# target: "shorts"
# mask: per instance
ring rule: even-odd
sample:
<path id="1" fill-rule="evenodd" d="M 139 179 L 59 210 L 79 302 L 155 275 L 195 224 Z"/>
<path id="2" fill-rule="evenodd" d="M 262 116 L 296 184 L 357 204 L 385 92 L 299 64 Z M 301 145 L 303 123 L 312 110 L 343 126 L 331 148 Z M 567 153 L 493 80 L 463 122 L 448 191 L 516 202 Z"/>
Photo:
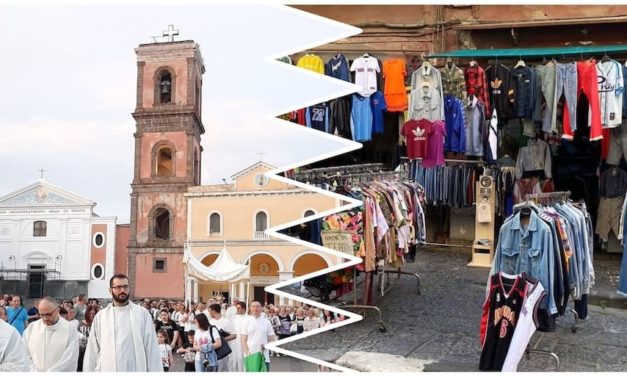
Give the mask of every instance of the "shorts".
<path id="1" fill-rule="evenodd" d="M 612 229 L 617 237 L 619 233 L 620 219 L 623 201 L 623 197 L 618 197 L 614 198 L 601 198 L 599 204 L 597 222 L 595 231 L 603 240 L 607 240 L 609 234 Z"/>

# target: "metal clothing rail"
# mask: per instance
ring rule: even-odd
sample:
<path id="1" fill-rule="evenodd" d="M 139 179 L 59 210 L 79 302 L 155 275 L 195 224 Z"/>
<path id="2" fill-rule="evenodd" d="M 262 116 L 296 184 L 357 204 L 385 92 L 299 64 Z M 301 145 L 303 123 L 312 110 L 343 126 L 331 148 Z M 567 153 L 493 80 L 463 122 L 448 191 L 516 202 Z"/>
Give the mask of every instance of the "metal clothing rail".
<path id="1" fill-rule="evenodd" d="M 627 53 L 627 45 L 591 45 L 587 46 L 571 46 L 549 47 L 525 48 L 508 48 L 486 49 L 465 49 L 436 53 L 429 55 L 428 58 L 507 58 L 538 57 L 550 57 L 554 56 L 579 55 L 618 53 Z"/>

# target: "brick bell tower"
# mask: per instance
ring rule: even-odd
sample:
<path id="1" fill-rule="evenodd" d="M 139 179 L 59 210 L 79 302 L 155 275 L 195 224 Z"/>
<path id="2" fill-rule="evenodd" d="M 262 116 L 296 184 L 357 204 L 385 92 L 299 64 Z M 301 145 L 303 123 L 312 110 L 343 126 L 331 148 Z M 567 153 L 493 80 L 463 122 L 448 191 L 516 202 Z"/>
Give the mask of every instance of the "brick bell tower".
<path id="1" fill-rule="evenodd" d="M 134 165 L 134 178 L 132 182 L 130 235 L 128 247 L 128 267 L 131 299 L 147 298 L 183 299 L 185 286 L 183 263 L 184 242 L 186 238 L 187 207 L 184 195 L 190 186 L 200 185 L 201 153 L 201 136 L 205 131 L 201 118 L 201 107 L 202 77 L 204 66 L 198 44 L 191 40 L 175 41 L 170 33 L 170 42 L 142 44 L 135 50 L 137 57 L 137 102 L 133 116 L 136 122 Z"/>

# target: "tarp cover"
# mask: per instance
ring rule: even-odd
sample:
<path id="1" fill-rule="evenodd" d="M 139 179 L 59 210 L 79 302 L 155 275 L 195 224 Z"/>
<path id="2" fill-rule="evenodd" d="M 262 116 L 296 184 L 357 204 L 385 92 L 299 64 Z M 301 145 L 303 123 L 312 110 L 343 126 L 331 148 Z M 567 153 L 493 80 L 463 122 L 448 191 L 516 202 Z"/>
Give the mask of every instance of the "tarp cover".
<path id="1" fill-rule="evenodd" d="M 446 52 L 432 53 L 429 57 L 473 58 L 507 58 L 530 57 L 544 57 L 548 58 L 553 56 L 572 55 L 580 55 L 586 58 L 588 54 L 621 53 L 627 52 L 627 45 L 588 45 L 586 46 L 569 46 L 549 47 L 527 48 L 507 48 L 485 49 L 463 49 Z"/>
<path id="2" fill-rule="evenodd" d="M 223 248 L 214 263 L 209 266 L 204 265 L 201 261 L 188 252 L 186 252 L 186 262 L 188 275 L 196 278 L 202 281 L 213 282 L 234 282 L 246 279 L 249 279 L 249 266 L 235 262 L 234 260 L 226 248 Z"/>

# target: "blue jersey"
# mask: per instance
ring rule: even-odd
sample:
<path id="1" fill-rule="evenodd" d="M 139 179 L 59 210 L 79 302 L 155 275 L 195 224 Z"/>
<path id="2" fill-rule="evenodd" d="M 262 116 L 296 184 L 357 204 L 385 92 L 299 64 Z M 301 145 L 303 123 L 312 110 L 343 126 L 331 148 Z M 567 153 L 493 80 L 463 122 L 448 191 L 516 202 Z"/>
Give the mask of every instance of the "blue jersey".
<path id="1" fill-rule="evenodd" d="M 373 122 L 372 133 L 384 133 L 384 116 L 383 112 L 387 110 L 387 108 L 384 96 L 379 90 L 370 96 L 371 109 L 373 116 Z"/>
<path id="2" fill-rule="evenodd" d="M 350 81 L 350 77 L 349 66 L 348 62 L 346 58 L 343 54 L 338 54 L 330 59 L 325 66 L 325 74 L 334 78 L 346 81 Z"/>
<path id="3" fill-rule="evenodd" d="M 307 127 L 326 132 L 330 132 L 329 120 L 330 114 L 328 103 L 324 102 L 307 108 L 305 116 L 306 122 Z"/>
<path id="4" fill-rule="evenodd" d="M 354 94 L 352 98 L 351 125 L 351 129 L 354 141 L 362 142 L 371 140 L 372 136 L 373 117 L 369 97 L 364 97 L 358 94 Z"/>

